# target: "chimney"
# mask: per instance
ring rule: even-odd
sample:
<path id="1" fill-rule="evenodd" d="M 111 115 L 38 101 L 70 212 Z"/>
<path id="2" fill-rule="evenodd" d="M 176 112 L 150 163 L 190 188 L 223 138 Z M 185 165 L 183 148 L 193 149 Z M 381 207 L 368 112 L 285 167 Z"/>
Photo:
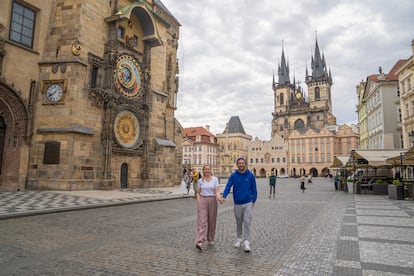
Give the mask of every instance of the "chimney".
<path id="1" fill-rule="evenodd" d="M 210 131 L 210 126 L 209 125 L 205 125 L 207 126 L 205 128 L 208 130 L 206 131 Z"/>

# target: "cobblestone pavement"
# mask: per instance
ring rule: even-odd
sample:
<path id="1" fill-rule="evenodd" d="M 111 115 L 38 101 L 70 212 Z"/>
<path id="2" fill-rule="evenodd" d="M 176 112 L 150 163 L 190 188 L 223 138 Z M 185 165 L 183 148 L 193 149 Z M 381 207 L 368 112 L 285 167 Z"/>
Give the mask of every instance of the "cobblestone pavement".
<path id="1" fill-rule="evenodd" d="M 253 252 L 246 253 L 241 249 L 234 248 L 235 224 L 231 199 L 219 207 L 217 234 L 214 246 L 208 246 L 200 253 L 194 246 L 196 214 L 196 204 L 194 198 L 178 196 L 173 200 L 154 201 L 118 206 L 0 220 L 0 275 L 414 275 L 414 201 L 389 201 L 386 196 L 357 195 L 333 191 L 333 183 L 317 177 L 304 193 L 300 192 L 298 179 L 278 179 L 275 199 L 267 198 L 268 188 L 264 180 L 258 180 L 259 196 L 254 212 L 251 247 Z"/>
<path id="2" fill-rule="evenodd" d="M 0 220 L 9 218 L 48 213 L 60 212 L 70 210 L 94 208 L 110 206 L 120 205 L 159 200 L 175 199 L 188 196 L 181 194 L 179 187 L 174 187 L 170 188 L 134 189 L 124 189 L 109 191 L 105 190 L 83 191 L 35 191 L 13 192 L 0 192 Z M 195 195 L 192 190 L 189 196 Z"/>

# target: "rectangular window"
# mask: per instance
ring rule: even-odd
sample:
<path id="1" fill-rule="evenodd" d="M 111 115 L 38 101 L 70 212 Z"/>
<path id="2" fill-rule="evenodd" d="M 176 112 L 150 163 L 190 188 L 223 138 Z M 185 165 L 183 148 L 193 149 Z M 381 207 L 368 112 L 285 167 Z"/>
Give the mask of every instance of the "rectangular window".
<path id="1" fill-rule="evenodd" d="M 92 68 L 91 77 L 91 88 L 96 88 L 97 86 L 98 72 L 98 68 L 97 66 L 93 66 Z"/>
<path id="2" fill-rule="evenodd" d="M 10 28 L 9 39 L 26 47 L 33 48 L 33 42 L 35 23 L 36 15 L 35 11 L 26 7 L 21 4 L 15 1 L 13 2 Z"/>
<path id="3" fill-rule="evenodd" d="M 43 164 L 59 164 L 60 156 L 60 142 L 54 141 L 47 141 L 46 143 L 45 141 L 44 155 L 43 160 Z"/>
<path id="4" fill-rule="evenodd" d="M 119 39 L 124 39 L 125 29 L 123 27 L 119 26 L 118 27 L 117 35 Z"/>

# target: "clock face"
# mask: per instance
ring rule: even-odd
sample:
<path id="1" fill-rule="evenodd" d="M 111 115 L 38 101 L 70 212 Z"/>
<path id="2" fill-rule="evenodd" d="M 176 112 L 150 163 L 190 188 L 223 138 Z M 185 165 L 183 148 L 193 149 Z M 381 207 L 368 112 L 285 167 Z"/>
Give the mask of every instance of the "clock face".
<path id="1" fill-rule="evenodd" d="M 299 99 L 303 96 L 302 95 L 299 91 L 297 94 L 296 92 L 296 98 Z"/>
<path id="2" fill-rule="evenodd" d="M 63 93 L 63 89 L 61 85 L 59 84 L 52 84 L 47 88 L 46 93 L 46 97 L 48 101 L 53 102 L 57 102 L 62 99 Z"/>
<path id="3" fill-rule="evenodd" d="M 140 65 L 135 58 L 129 55 L 122 55 L 117 59 L 116 68 L 114 74 L 114 79 L 115 85 L 120 93 L 129 98 L 133 98 L 139 96 L 141 92 L 142 82 Z"/>
<path id="4" fill-rule="evenodd" d="M 130 111 L 122 111 L 116 115 L 114 123 L 114 130 L 115 138 L 118 144 L 124 148 L 132 148 L 137 142 L 140 136 L 140 128 L 138 119 L 136 115 Z"/>

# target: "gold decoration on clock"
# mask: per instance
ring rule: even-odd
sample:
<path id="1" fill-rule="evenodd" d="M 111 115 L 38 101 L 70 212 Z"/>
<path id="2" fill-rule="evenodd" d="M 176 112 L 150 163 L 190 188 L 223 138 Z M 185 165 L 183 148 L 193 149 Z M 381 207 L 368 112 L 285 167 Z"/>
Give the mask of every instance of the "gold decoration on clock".
<path id="1" fill-rule="evenodd" d="M 140 65 L 137 60 L 133 57 L 129 55 L 121 55 L 116 62 L 116 68 L 114 74 L 114 82 L 116 87 L 120 93 L 129 98 L 133 98 L 139 96 L 141 92 L 142 86 L 142 74 L 141 70 Z"/>
<path id="2" fill-rule="evenodd" d="M 134 146 L 138 140 L 140 133 L 139 123 L 136 115 L 130 111 L 120 111 L 115 118 L 114 127 L 114 131 L 116 140 L 118 144 L 125 148 L 130 148 Z"/>

